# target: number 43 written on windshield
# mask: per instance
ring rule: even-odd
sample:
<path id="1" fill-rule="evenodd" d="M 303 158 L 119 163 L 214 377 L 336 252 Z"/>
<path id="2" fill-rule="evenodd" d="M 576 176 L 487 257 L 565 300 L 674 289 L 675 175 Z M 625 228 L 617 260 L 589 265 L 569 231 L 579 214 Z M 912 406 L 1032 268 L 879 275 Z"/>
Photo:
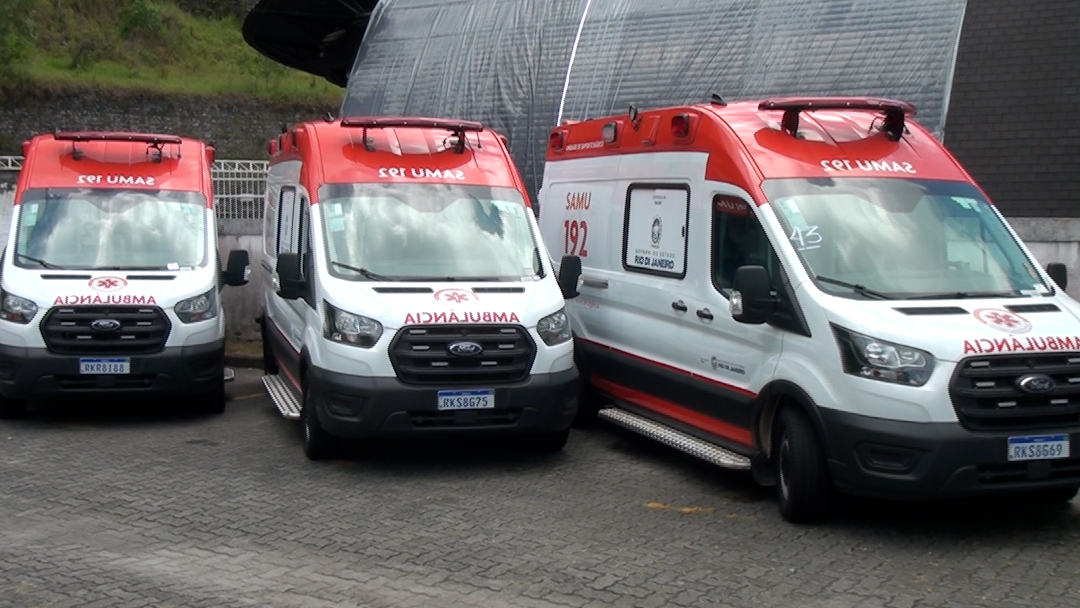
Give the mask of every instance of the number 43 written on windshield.
<path id="1" fill-rule="evenodd" d="M 588 257 L 588 252 L 586 248 L 586 244 L 588 233 L 588 228 L 586 220 L 564 220 L 564 254 L 569 255 L 576 255 L 580 257 Z"/>

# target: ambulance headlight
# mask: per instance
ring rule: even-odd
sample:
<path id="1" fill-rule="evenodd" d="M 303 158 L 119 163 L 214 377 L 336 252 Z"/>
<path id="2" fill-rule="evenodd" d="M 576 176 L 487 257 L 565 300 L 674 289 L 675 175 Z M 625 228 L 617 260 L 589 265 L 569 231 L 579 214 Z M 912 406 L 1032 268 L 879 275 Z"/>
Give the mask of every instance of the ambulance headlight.
<path id="1" fill-rule="evenodd" d="M 545 343 L 549 346 L 553 346 L 570 340 L 571 336 L 571 331 L 569 319 L 564 308 L 560 310 L 544 317 L 537 322 L 537 332 Z"/>
<path id="2" fill-rule="evenodd" d="M 336 342 L 366 348 L 371 347 L 380 339 L 384 327 L 376 320 L 360 315 L 341 310 L 324 301 L 326 309 L 324 328 L 324 334 L 327 339 Z"/>
<path id="3" fill-rule="evenodd" d="M 37 305 L 31 300 L 12 294 L 0 290 L 0 318 L 16 323 L 23 324 L 29 323 L 35 315 L 38 309 Z"/>
<path id="4" fill-rule="evenodd" d="M 218 312 L 216 293 L 216 288 L 197 296 L 178 301 L 174 307 L 174 311 L 182 323 L 191 323 L 211 319 L 217 316 Z"/>
<path id="5" fill-rule="evenodd" d="M 832 325 L 840 349 L 844 372 L 866 378 L 913 386 L 922 386 L 928 381 L 934 368 L 935 360 L 931 354 L 922 350 L 870 337 Z"/>

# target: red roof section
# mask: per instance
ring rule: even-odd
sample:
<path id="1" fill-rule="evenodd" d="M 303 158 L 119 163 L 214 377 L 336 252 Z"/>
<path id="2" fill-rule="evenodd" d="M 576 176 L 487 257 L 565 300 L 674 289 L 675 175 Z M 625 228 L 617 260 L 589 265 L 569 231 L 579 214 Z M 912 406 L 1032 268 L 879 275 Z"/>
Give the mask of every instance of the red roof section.
<path id="1" fill-rule="evenodd" d="M 904 102 L 866 98 L 816 98 L 804 98 L 803 108 L 798 114 L 798 137 L 783 129 L 784 109 L 800 105 L 799 97 L 771 100 L 775 109 L 761 109 L 767 102 L 714 103 L 641 111 L 633 123 L 627 114 L 562 125 L 552 130 L 547 153 L 547 162 L 625 154 L 679 151 L 709 153 L 705 179 L 735 183 L 764 200 L 759 187 L 764 178 L 880 177 L 931 179 L 972 182 L 971 178 L 944 147 L 930 133 L 910 119 L 905 121 L 905 133 L 898 142 L 882 130 L 888 108 L 911 115 L 915 109 Z M 846 104 L 867 107 L 858 109 L 831 109 Z M 830 109 L 817 109 L 826 104 Z"/>
<path id="2" fill-rule="evenodd" d="M 366 183 L 442 183 L 516 188 L 528 200 L 521 177 L 511 158 L 502 136 L 476 123 L 443 119 L 404 117 L 350 117 L 337 122 L 318 121 L 299 124 L 270 142 L 271 164 L 292 160 L 303 160 L 301 177 L 315 204 L 319 185 L 327 184 Z M 458 136 L 464 136 L 465 146 L 458 146 Z"/>
<path id="3" fill-rule="evenodd" d="M 38 135 L 24 144 L 24 159 L 17 186 L 16 205 L 24 190 L 42 188 L 130 188 L 137 189 L 190 191 L 203 193 L 209 206 L 213 204 L 211 175 L 212 149 L 201 141 L 172 135 L 99 131 L 88 131 Z"/>

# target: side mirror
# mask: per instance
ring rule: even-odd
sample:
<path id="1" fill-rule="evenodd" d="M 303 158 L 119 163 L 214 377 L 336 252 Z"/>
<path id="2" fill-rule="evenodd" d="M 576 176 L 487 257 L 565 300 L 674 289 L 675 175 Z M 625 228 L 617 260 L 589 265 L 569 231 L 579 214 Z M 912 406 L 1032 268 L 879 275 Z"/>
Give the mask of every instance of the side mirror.
<path id="1" fill-rule="evenodd" d="M 571 255 L 566 255 L 562 257 L 559 271 L 557 281 L 565 299 L 571 299 L 577 297 L 579 294 L 577 287 L 582 270 L 582 265 L 580 257 Z"/>
<path id="2" fill-rule="evenodd" d="M 1065 264 L 1058 262 L 1048 263 L 1045 269 L 1053 281 L 1064 291 L 1067 287 L 1068 277 L 1067 268 Z"/>
<path id="3" fill-rule="evenodd" d="M 247 250 L 238 249 L 230 251 L 225 269 L 222 273 L 222 281 L 225 285 L 234 286 L 242 286 L 248 283 L 250 271 L 249 267 L 249 254 Z"/>
<path id="4" fill-rule="evenodd" d="M 302 276 L 300 255 L 296 253 L 280 253 L 277 259 L 276 270 L 278 276 L 279 286 L 277 294 L 284 299 L 293 300 L 302 298 L 306 285 Z"/>
<path id="5" fill-rule="evenodd" d="M 737 268 L 734 276 L 733 287 L 729 302 L 730 311 L 733 318 L 740 323 L 753 324 L 762 324 L 766 322 L 772 303 L 770 281 L 769 276 L 765 268 L 759 265 L 750 265 Z"/>

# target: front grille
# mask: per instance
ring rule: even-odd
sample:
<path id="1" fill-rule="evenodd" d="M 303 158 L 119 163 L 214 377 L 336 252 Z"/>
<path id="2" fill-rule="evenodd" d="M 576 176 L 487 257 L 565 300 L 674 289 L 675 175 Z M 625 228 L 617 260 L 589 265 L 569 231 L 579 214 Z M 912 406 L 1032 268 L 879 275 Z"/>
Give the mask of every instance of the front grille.
<path id="1" fill-rule="evenodd" d="M 535 345 L 523 327 L 510 325 L 428 325 L 403 327 L 396 335 L 390 346 L 391 362 L 400 381 L 407 384 L 439 385 L 508 383 L 522 380 L 528 375 L 535 355 Z M 457 356 L 448 351 L 451 344 L 464 341 L 478 343 L 483 351 L 473 356 Z"/>
<path id="2" fill-rule="evenodd" d="M 100 389 L 108 390 L 119 389 L 144 389 L 151 388 L 157 378 L 157 374 L 141 374 L 137 375 L 113 375 L 75 376 L 59 375 L 55 377 L 59 388 L 67 390 L 77 390 Z"/>
<path id="3" fill-rule="evenodd" d="M 49 311 L 41 325 L 42 336 L 49 350 L 58 354 L 81 355 L 144 354 L 161 352 L 169 334 L 170 324 L 162 309 L 155 307 L 121 306 L 77 306 L 73 307 L 56 307 Z M 121 325 L 115 330 L 104 331 L 93 327 L 94 322 L 107 319 L 115 320 Z"/>
<path id="4" fill-rule="evenodd" d="M 490 410 L 444 411 L 440 412 L 426 411 L 415 411 L 409 412 L 410 421 L 417 428 L 443 428 L 473 426 L 507 426 L 514 425 L 521 416 L 522 409 L 510 409 L 508 410 Z"/>
<path id="5" fill-rule="evenodd" d="M 1022 483 L 1030 481 L 1061 480 L 1073 480 L 1080 483 L 1080 458 L 1030 462 L 1014 462 L 1005 464 L 981 465 L 977 467 L 977 475 L 980 482 L 984 484 L 1003 484 Z"/>
<path id="6" fill-rule="evenodd" d="M 965 359 L 958 365 L 950 386 L 950 395 L 960 424 L 969 430 L 1001 431 L 1067 427 L 1080 425 L 1080 353 L 991 356 Z M 1032 374 L 1042 374 L 1054 379 L 1054 388 L 1046 393 L 1034 394 L 1022 390 L 1018 385 L 1019 379 Z"/>

